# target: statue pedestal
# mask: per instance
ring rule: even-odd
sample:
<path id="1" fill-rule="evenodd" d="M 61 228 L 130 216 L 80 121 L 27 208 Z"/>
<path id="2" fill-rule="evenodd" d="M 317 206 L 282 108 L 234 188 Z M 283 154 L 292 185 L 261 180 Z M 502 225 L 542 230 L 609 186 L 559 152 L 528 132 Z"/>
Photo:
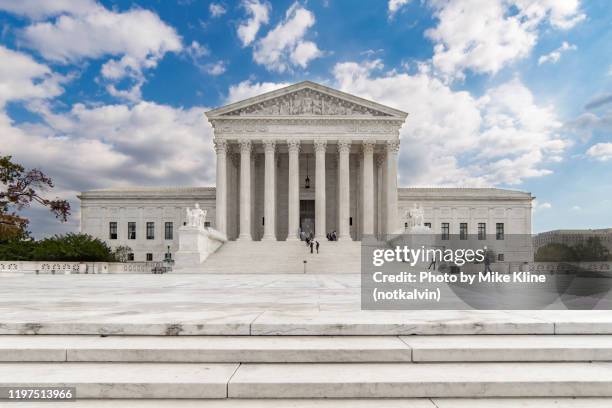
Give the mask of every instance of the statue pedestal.
<path id="1" fill-rule="evenodd" d="M 220 232 L 210 228 L 203 228 L 196 226 L 181 226 L 178 231 L 179 237 L 179 249 L 176 256 L 175 270 L 178 270 L 193 267 L 198 267 L 227 240 L 226 236 Z"/>

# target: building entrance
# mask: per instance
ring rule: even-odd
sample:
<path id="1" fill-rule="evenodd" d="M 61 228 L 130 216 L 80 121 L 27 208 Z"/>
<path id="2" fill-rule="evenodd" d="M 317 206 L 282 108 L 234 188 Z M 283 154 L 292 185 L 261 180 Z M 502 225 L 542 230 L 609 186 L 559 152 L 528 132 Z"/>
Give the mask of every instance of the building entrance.
<path id="1" fill-rule="evenodd" d="M 301 238 L 315 235 L 315 200 L 300 200 L 300 225 L 301 231 L 305 234 L 299 238 Z"/>

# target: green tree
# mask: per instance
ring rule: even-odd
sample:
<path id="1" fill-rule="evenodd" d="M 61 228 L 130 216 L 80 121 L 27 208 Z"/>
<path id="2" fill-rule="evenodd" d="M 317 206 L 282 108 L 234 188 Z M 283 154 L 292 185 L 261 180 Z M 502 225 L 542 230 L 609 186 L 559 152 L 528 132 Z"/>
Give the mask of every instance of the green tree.
<path id="1" fill-rule="evenodd" d="M 127 262 L 128 260 L 128 254 L 132 252 L 132 249 L 128 246 L 117 246 L 112 254 L 117 262 Z"/>
<path id="2" fill-rule="evenodd" d="M 17 213 L 34 202 L 48 208 L 52 214 L 61 221 L 65 222 L 70 214 L 70 204 L 65 200 L 44 198 L 41 193 L 54 187 L 53 181 L 39 169 L 26 170 L 23 166 L 13 162 L 11 156 L 0 156 L 0 242 L 12 239 L 20 239 L 28 236 L 27 228 L 28 222 L 27 218 L 18 215 Z"/>
<path id="3" fill-rule="evenodd" d="M 571 247 L 567 245 L 559 243 L 549 243 L 539 248 L 536 253 L 534 258 L 536 262 L 573 262 L 577 260 L 577 256 L 575 250 Z"/>
<path id="4" fill-rule="evenodd" d="M 574 246 L 574 251 L 576 252 L 577 260 L 580 261 L 606 261 L 609 256 L 609 251 L 601 242 L 600 237 L 588 237 L 585 241 Z"/>
<path id="5" fill-rule="evenodd" d="M 110 247 L 104 242 L 98 239 L 85 234 L 67 234 L 60 236 L 56 236 L 37 241 L 13 240 L 0 244 L 0 260 L 7 261 L 23 260 L 26 261 L 38 261 L 109 262 L 115 261 L 114 255 Z"/>

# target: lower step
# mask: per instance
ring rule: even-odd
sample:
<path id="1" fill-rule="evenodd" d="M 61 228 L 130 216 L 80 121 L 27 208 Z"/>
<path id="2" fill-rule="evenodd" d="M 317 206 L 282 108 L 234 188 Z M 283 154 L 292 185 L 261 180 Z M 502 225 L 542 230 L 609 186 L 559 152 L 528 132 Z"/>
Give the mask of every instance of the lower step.
<path id="1" fill-rule="evenodd" d="M 346 399 L 342 400 L 318 399 L 254 399 L 188 400 L 78 400 L 78 408 L 154 408 L 167 407 L 188 408 L 515 408 L 519 407 L 526 408 L 610 408 L 612 404 L 612 398 L 515 398 L 493 399 L 438 399 L 420 398 L 416 399 Z M 72 402 L 53 402 L 44 404 L 43 407 L 49 406 L 55 408 L 75 408 L 76 404 Z M 35 402 L 30 404 L 22 402 L 14 408 L 39 408 L 42 404 Z"/>
<path id="2" fill-rule="evenodd" d="M 612 397 L 612 363 L 472 363 L 422 364 L 390 363 L 373 364 L 365 363 L 343 364 L 212 364 L 95 363 L 0 363 L 0 387 L 75 386 L 77 398 L 105 399 L 110 398 L 157 399 L 198 398 L 241 398 L 245 399 L 296 398 L 433 398 L 534 397 Z"/>

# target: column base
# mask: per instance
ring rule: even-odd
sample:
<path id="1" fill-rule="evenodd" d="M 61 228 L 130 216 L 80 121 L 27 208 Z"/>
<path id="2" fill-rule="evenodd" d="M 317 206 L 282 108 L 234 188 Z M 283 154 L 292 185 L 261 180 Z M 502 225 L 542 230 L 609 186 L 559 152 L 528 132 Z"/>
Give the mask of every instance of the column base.
<path id="1" fill-rule="evenodd" d="M 266 236 L 264 235 L 261 240 L 262 241 L 277 241 L 276 237 L 274 236 Z"/>
<path id="2" fill-rule="evenodd" d="M 237 241 L 252 241 L 252 237 L 248 234 L 240 234 L 237 239 Z"/>

